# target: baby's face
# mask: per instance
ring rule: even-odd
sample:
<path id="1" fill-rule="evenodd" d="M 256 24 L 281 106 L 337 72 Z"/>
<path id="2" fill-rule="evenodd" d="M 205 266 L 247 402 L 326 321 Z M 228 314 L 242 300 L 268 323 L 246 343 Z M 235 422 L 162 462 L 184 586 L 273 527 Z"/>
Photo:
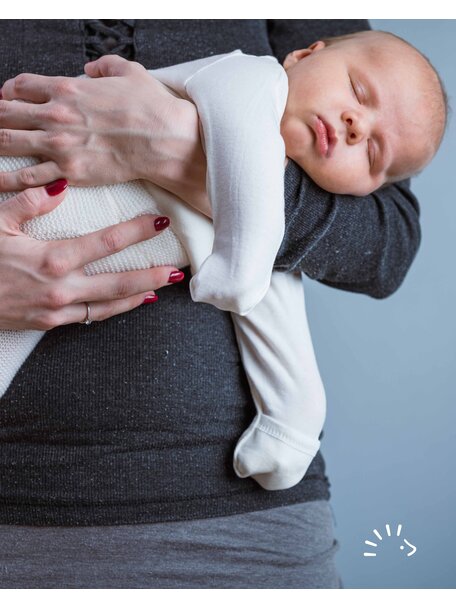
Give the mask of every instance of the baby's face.
<path id="1" fill-rule="evenodd" d="M 411 52 L 400 52 L 402 46 L 375 37 L 371 35 L 341 41 L 329 46 L 320 41 L 305 49 L 291 53 L 284 62 L 289 82 L 289 93 L 281 127 L 288 157 L 293 159 L 321 188 L 337 194 L 365 195 L 388 183 L 420 170 L 435 154 L 435 139 L 430 134 L 430 115 L 422 94 L 425 75 Z"/>

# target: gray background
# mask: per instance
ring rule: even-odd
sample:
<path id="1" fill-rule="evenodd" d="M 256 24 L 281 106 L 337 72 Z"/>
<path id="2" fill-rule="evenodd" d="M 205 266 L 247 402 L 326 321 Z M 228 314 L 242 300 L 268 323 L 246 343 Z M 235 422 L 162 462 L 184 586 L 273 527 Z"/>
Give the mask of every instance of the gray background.
<path id="1" fill-rule="evenodd" d="M 327 463 L 327 473 L 332 484 L 332 502 L 336 520 L 336 535 L 341 545 L 337 562 L 345 586 L 363 588 L 454 588 L 456 583 L 456 512 L 456 402 L 453 381 L 456 374 L 456 348 L 454 246 L 456 222 L 455 177 L 456 125 L 450 116 L 450 126 L 440 149 L 432 163 L 411 185 L 420 202 L 423 238 L 418 255 L 404 283 L 397 293 L 384 301 L 331 289 L 306 279 L 307 305 L 314 343 L 328 398 L 328 414 L 322 447 Z M 372 27 L 393 32 L 411 42 L 429 58 L 443 78 L 450 100 L 456 106 L 456 20 L 371 20 Z M 397 524 L 402 523 L 404 537 L 418 547 L 416 554 L 408 558 L 400 548 L 400 540 L 386 537 L 385 526 L 388 522 L 395 534 Z M 374 528 L 378 529 L 384 541 L 378 541 L 377 557 L 362 557 L 365 550 L 376 550 L 363 545 L 366 539 L 375 541 Z"/>

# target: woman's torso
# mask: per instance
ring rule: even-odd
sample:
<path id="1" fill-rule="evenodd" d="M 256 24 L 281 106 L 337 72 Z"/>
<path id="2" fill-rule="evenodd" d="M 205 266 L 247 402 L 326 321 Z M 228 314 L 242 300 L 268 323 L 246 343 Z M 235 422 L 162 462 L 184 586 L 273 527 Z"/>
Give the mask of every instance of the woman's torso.
<path id="1" fill-rule="evenodd" d="M 303 481 L 289 491 L 265 492 L 252 479 L 238 480 L 232 469 L 232 453 L 237 440 L 256 414 L 238 352 L 230 316 L 210 306 L 193 303 L 188 295 L 188 271 L 184 282 L 161 290 L 159 303 L 89 326 L 76 325 L 62 327 L 48 332 L 20 370 L 0 404 L 0 523 L 39 525 L 103 525 L 166 521 L 227 515 L 328 497 L 328 484 L 321 455 L 317 456 Z M 123 26 L 134 33 L 133 58 L 149 69 L 241 48 L 246 53 L 271 54 L 265 21 L 157 22 L 139 20 Z M 30 21 L 0 22 L 0 51 L 4 60 L 0 73 L 3 80 L 23 71 L 74 76 L 82 72 L 86 57 L 87 29 L 81 21 Z M 125 42 L 126 54 L 132 50 Z"/>

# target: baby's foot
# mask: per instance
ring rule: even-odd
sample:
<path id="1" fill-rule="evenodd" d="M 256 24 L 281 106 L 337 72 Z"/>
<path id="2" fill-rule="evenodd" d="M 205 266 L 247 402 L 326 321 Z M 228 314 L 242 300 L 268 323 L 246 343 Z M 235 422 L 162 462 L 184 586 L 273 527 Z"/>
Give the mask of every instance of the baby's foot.
<path id="1" fill-rule="evenodd" d="M 229 311 L 243 316 L 249 313 L 264 297 L 269 287 L 270 281 L 270 274 L 256 271 L 253 265 L 247 266 L 243 264 L 241 269 L 235 271 L 227 265 L 226 260 L 219 254 L 213 253 L 204 261 L 199 270 L 192 278 L 190 282 L 190 291 L 193 301 L 211 304 L 222 310 Z"/>
<path id="2" fill-rule="evenodd" d="M 233 463 L 234 469 L 237 475 L 242 478 L 252 476 L 265 490 L 278 490 L 290 488 L 298 483 L 304 476 L 320 446 L 320 442 L 316 439 L 307 436 L 281 424 L 264 414 L 258 414 L 250 426 L 243 434 L 238 442 L 234 452 Z"/>

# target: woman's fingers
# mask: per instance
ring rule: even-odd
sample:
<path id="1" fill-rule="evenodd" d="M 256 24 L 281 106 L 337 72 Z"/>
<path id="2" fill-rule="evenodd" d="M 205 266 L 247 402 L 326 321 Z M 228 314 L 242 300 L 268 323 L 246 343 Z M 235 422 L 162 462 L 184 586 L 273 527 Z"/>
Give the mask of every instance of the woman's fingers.
<path id="1" fill-rule="evenodd" d="M 154 291 L 147 291 L 147 292 L 119 300 L 95 302 L 89 302 L 90 310 L 90 319 L 95 322 L 105 320 L 109 318 L 132 310 L 145 303 L 153 303 L 158 300 L 158 296 L 156 296 Z M 49 329 L 61 325 L 84 322 L 87 318 L 87 306 L 85 302 L 71 305 L 54 314 L 54 318 L 50 317 Z"/>
<path id="2" fill-rule="evenodd" d="M 6 81 L 3 85 L 1 90 L 2 96 L 4 100 L 20 100 L 38 103 L 48 102 L 51 97 L 51 92 L 55 87 L 55 85 L 65 80 L 70 80 L 63 77 L 51 77 L 27 73 L 23 73 Z"/>
<path id="3" fill-rule="evenodd" d="M 122 76 L 126 76 L 133 71 L 139 68 L 144 69 L 139 63 L 129 61 L 117 55 L 106 55 L 96 60 L 85 64 L 84 69 L 85 73 L 92 78 Z"/>
<path id="4" fill-rule="evenodd" d="M 61 179 L 49 184 L 46 187 L 26 189 L 15 196 L 1 203 L 0 227 L 4 230 L 10 230 L 17 231 L 20 225 L 37 216 L 47 214 L 60 204 L 65 197 L 65 193 L 68 183 L 66 179 Z"/>
<path id="5" fill-rule="evenodd" d="M 148 292 L 136 295 L 122 300 L 118 300 L 102 302 L 97 302 L 90 304 L 90 309 L 91 319 L 94 321 L 102 321 L 116 315 L 124 313 L 134 309 L 143 304 L 146 300 L 149 304 L 159 300 L 154 291 L 148 291 Z M 83 320 L 86 318 L 87 308 L 84 303 L 84 308 L 85 308 Z"/>
<path id="6" fill-rule="evenodd" d="M 129 271 L 120 273 L 103 273 L 83 278 L 77 282 L 77 287 L 78 297 L 72 302 L 95 302 L 103 300 L 122 300 L 137 294 L 143 294 L 151 290 L 155 290 L 172 283 L 178 282 L 184 278 L 184 274 L 173 266 L 160 266 L 144 270 Z"/>
<path id="7" fill-rule="evenodd" d="M 148 214 L 117 224 L 77 238 L 53 242 L 50 255 L 57 264 L 64 263 L 70 271 L 81 268 L 87 264 L 121 251 L 131 245 L 154 237 L 169 225 L 169 218 Z M 49 260 L 51 268 L 53 260 Z"/>
<path id="8" fill-rule="evenodd" d="M 40 128 L 42 120 L 40 117 L 44 106 L 42 104 L 24 103 L 16 100 L 10 101 L 0 100 L 0 129 L 26 129 L 28 130 Z M 0 141 L 0 148 L 3 147 L 3 142 L 4 138 L 8 139 L 8 134 L 2 134 Z"/>
<path id="9" fill-rule="evenodd" d="M 159 299 L 154 290 L 167 285 L 181 281 L 185 277 L 184 273 L 171 266 L 164 266 L 144 270 L 119 273 L 104 273 L 85 278 L 81 285 L 76 286 L 80 303 L 76 300 L 65 306 L 51 309 L 39 316 L 39 329 L 47 330 L 62 325 L 83 322 L 87 317 L 87 302 L 90 307 L 90 320 L 95 321 L 102 321 L 113 316 L 129 311 L 144 303 L 153 303 Z"/>
<path id="10" fill-rule="evenodd" d="M 44 147 L 44 135 L 42 131 L 34 130 L 30 131 L 24 130 L 19 130 L 4 128 L 3 122 L 0 116 L 0 156 L 35 156 L 41 154 Z"/>
<path id="11" fill-rule="evenodd" d="M 54 181 L 62 177 L 62 172 L 58 165 L 53 161 L 46 161 L 39 164 L 24 167 L 16 171 L 0 173 L 0 192 L 11 192 L 23 190 L 25 188 L 35 188 Z"/>

